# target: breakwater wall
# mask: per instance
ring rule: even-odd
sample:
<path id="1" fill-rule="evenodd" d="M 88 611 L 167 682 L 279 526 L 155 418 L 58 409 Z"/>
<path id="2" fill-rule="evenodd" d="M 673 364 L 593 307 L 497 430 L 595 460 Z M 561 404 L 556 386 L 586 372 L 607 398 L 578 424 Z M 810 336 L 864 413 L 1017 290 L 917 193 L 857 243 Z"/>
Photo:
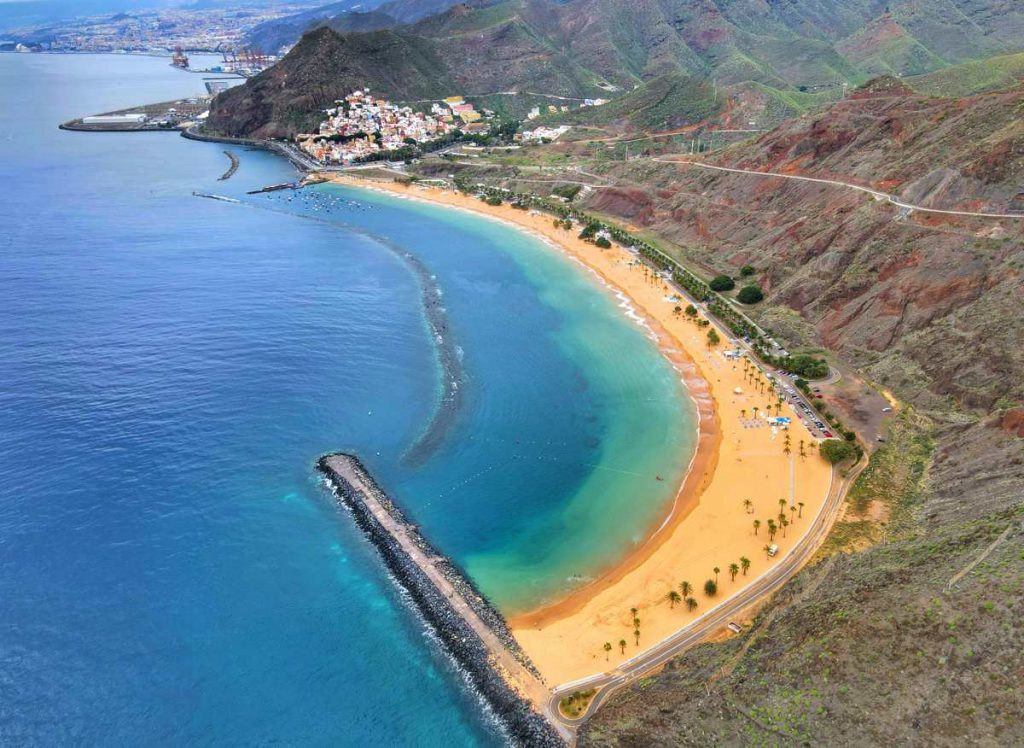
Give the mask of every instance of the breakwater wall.
<path id="1" fill-rule="evenodd" d="M 278 141 L 244 138 L 240 138 L 211 134 L 196 128 L 191 128 L 180 131 L 181 136 L 190 140 L 240 146 L 269 151 L 285 157 L 302 173 L 307 173 L 316 170 L 316 164 L 310 159 L 304 156 L 298 150 Z"/>
<path id="2" fill-rule="evenodd" d="M 382 239 L 383 243 L 401 256 L 417 277 L 421 290 L 425 319 L 429 333 L 434 343 L 441 371 L 441 395 L 430 421 L 403 456 L 403 461 L 408 465 L 414 466 L 422 464 L 439 449 L 454 422 L 463 400 L 462 386 L 465 382 L 465 374 L 459 352 L 449 328 L 447 313 L 442 302 L 441 290 L 436 278 L 419 258 L 400 247 Z"/>
<path id="3" fill-rule="evenodd" d="M 448 652 L 465 671 L 481 696 L 485 699 L 517 746 L 565 746 L 564 736 L 539 710 L 549 694 L 534 666 L 513 638 L 503 617 L 452 562 L 434 549 L 394 503 L 376 484 L 356 457 L 345 454 L 331 454 L 320 459 L 316 467 L 326 478 L 340 502 L 349 510 L 357 524 L 375 546 L 389 570 L 407 592 Z"/>
<path id="4" fill-rule="evenodd" d="M 225 181 L 231 178 L 238 170 L 240 163 L 238 158 L 232 151 L 225 150 L 224 153 L 229 159 L 230 163 L 229 169 L 219 178 L 219 181 Z"/>

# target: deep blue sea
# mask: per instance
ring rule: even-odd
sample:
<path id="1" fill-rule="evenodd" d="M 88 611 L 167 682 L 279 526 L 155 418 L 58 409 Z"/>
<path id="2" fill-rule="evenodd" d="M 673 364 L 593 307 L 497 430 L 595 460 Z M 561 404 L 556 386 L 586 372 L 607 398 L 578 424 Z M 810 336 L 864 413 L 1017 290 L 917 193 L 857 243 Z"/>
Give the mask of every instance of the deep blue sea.
<path id="1" fill-rule="evenodd" d="M 296 178 L 289 164 L 268 153 L 232 148 L 242 161 L 237 175 L 224 183 L 225 146 L 190 142 L 170 134 L 80 134 L 56 130 L 60 120 L 200 92 L 203 80 L 151 57 L 0 55 L 0 744 L 151 744 L 498 745 L 502 737 L 381 568 L 372 549 L 320 485 L 312 465 L 326 450 L 355 450 L 440 549 L 459 561 L 500 608 L 515 613 L 555 598 L 627 552 L 660 517 L 692 450 L 694 419 L 675 374 L 619 300 L 572 263 L 538 240 L 487 219 L 359 190 L 330 187 L 249 196 L 246 191 Z M 409 465 L 401 457 L 430 421 L 441 391 L 439 357 L 425 321 L 420 281 L 400 254 L 411 251 L 435 277 L 463 366 L 462 403 L 438 448 L 423 464 Z M 193 191 L 230 195 L 238 204 L 194 197 Z"/>

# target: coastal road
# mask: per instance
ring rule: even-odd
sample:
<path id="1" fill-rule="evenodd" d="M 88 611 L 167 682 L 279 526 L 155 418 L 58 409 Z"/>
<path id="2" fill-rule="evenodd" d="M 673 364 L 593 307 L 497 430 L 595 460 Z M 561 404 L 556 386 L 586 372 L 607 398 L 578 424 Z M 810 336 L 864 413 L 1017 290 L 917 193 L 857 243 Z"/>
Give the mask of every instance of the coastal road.
<path id="1" fill-rule="evenodd" d="M 778 590 L 809 561 L 827 536 L 838 513 L 848 489 L 865 464 L 862 459 L 845 478 L 835 481 L 835 472 L 828 497 L 805 535 L 771 570 L 748 587 L 722 603 L 694 622 L 640 654 L 621 664 L 613 671 L 596 675 L 556 687 L 547 705 L 549 719 L 557 720 L 574 731 L 616 691 L 662 665 L 685 650 L 720 630 L 747 608 Z M 585 714 L 576 719 L 566 718 L 559 710 L 559 699 L 573 692 L 592 688 L 598 689 Z"/>
<path id="2" fill-rule="evenodd" d="M 650 159 L 659 162 L 690 166 L 711 170 L 738 174 L 785 179 L 842 187 L 862 192 L 880 200 L 886 201 L 904 210 L 968 217 L 977 217 L 991 219 L 1024 219 L 1024 213 L 994 213 L 963 211 L 933 208 L 904 202 L 894 195 L 867 187 L 843 181 L 809 177 L 772 172 L 741 169 L 717 166 L 698 161 L 675 159 L 664 157 L 657 157 Z"/>

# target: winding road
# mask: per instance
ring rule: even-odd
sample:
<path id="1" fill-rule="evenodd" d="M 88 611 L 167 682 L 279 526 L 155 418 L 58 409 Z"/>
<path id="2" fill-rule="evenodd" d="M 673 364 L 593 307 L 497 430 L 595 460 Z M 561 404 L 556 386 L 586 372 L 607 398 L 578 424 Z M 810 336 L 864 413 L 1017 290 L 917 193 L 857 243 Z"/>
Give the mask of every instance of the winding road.
<path id="1" fill-rule="evenodd" d="M 768 572 L 748 587 L 732 596 L 692 623 L 609 672 L 599 674 L 559 686 L 553 689 L 546 708 L 550 720 L 559 722 L 574 731 L 616 691 L 662 665 L 685 650 L 720 630 L 746 609 L 779 589 L 810 560 L 827 536 L 849 487 L 866 464 L 866 460 L 862 460 L 843 478 L 836 480 L 835 471 L 828 496 L 808 531 L 798 543 Z M 568 719 L 559 710 L 559 700 L 570 693 L 591 688 L 598 689 L 586 712 L 576 719 Z"/>
<path id="2" fill-rule="evenodd" d="M 716 171 L 764 177 L 779 178 L 848 188 L 868 194 L 879 200 L 884 200 L 904 210 L 950 215 L 994 219 L 1024 219 L 1024 213 L 994 213 L 963 211 L 933 208 L 904 202 L 895 195 L 864 186 L 842 181 L 762 171 L 740 169 L 713 165 L 698 161 L 681 160 L 664 157 L 655 157 L 650 160 L 666 163 L 690 166 Z"/>

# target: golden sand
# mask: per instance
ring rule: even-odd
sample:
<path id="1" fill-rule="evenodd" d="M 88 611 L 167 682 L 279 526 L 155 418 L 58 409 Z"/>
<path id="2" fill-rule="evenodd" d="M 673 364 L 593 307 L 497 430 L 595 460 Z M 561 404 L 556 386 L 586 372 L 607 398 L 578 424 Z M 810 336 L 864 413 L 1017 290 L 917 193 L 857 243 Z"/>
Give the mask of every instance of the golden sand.
<path id="1" fill-rule="evenodd" d="M 743 362 L 724 358 L 726 333 L 718 328 L 723 343 L 712 349 L 707 344 L 707 331 L 673 310 L 688 303 L 665 301 L 675 291 L 635 262 L 635 256 L 618 246 L 604 250 L 577 238 L 578 230 L 554 229 L 552 216 L 514 209 L 507 205 L 492 206 L 453 191 L 338 176 L 335 181 L 354 186 L 374 188 L 497 217 L 545 237 L 629 297 L 657 335 L 659 347 L 680 372 L 701 413 L 699 445 L 691 469 L 666 520 L 647 542 L 609 571 L 556 604 L 510 620 L 514 635 L 552 686 L 604 671 L 656 644 L 756 580 L 797 543 L 820 510 L 831 487 L 832 470 L 810 445 L 817 443 L 786 403 L 780 414 L 794 418 L 789 430 L 791 455 L 784 454 L 784 431 L 769 426 L 762 415 L 770 405 L 775 415 L 775 398 L 766 387 L 763 393 L 745 376 Z M 767 519 L 779 523 L 780 499 L 785 499 L 787 518 L 794 517 L 784 536 L 779 531 L 774 542 L 780 547 L 776 558 L 767 558 Z M 687 580 L 699 605 L 692 614 L 683 603 L 672 606 L 666 595 Z M 702 589 L 706 580 L 715 578 L 714 567 L 719 567 L 717 596 L 707 597 Z M 729 567 L 744 557 L 750 560 L 749 571 L 732 579 Z M 633 607 L 640 622 L 639 646 L 634 638 Z M 804 504 L 794 515 L 789 510 L 792 484 L 792 501 Z M 762 525 L 755 536 L 753 520 L 759 519 Z M 612 652 L 605 653 L 605 642 L 612 644 Z"/>

